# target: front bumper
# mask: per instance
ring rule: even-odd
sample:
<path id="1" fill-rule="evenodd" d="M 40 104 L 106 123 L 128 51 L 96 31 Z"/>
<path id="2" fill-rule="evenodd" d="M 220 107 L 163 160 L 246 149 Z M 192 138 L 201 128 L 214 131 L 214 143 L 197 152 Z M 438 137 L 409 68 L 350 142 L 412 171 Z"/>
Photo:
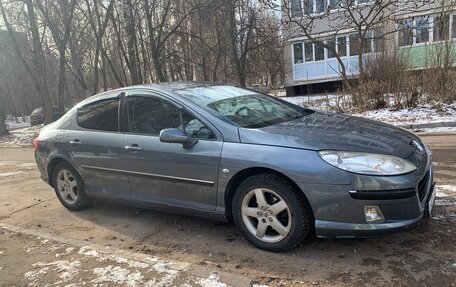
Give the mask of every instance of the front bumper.
<path id="1" fill-rule="evenodd" d="M 315 229 L 317 237 L 338 237 L 343 238 L 366 237 L 371 237 L 380 236 L 410 228 L 416 224 L 424 217 L 428 216 L 429 202 L 435 195 L 432 166 L 429 164 L 426 171 L 419 176 L 415 177 L 416 186 L 411 188 L 416 192 L 410 196 L 402 196 L 395 198 L 396 194 L 391 193 L 391 198 L 387 199 L 378 198 L 374 199 L 364 199 L 354 198 L 350 191 L 360 187 L 360 182 L 348 186 L 328 185 L 300 185 L 301 189 L 306 193 L 314 212 L 315 220 Z M 364 213 L 364 207 L 374 205 L 379 206 L 386 220 L 379 223 L 367 223 Z M 394 178 L 390 177 L 386 179 L 389 183 L 397 182 L 394 189 L 405 190 L 410 190 L 410 176 Z M 380 179 L 376 184 L 379 188 L 376 190 L 380 191 L 382 186 Z M 384 189 L 384 193 L 388 193 L 388 189 Z M 366 186 L 364 180 L 362 186 Z"/>

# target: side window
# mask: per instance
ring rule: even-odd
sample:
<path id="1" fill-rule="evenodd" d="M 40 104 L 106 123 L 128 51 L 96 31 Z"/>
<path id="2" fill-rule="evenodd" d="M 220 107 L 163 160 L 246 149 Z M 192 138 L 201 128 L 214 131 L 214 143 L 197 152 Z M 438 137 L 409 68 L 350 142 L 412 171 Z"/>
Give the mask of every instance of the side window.
<path id="1" fill-rule="evenodd" d="M 127 98 L 129 125 L 131 133 L 145 134 L 158 136 L 161 130 L 168 128 L 177 128 L 182 130 L 189 136 L 201 139 L 214 139 L 215 137 L 212 131 L 204 124 L 189 113 L 162 99 L 148 96 L 135 96 Z"/>
<path id="2" fill-rule="evenodd" d="M 78 125 L 83 128 L 95 130 L 106 131 L 111 131 L 115 132 L 119 131 L 119 99 L 115 98 L 116 99 L 110 99 L 102 100 L 88 104 L 78 109 Z"/>

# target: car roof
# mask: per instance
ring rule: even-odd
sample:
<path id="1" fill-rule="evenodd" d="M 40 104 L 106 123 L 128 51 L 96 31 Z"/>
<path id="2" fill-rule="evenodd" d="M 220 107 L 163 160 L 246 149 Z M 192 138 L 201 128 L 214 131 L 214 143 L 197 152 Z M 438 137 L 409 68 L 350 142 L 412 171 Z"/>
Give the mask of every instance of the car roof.
<path id="1" fill-rule="evenodd" d="M 133 89 L 146 89 L 167 91 L 174 92 L 180 90 L 190 89 L 193 88 L 208 87 L 224 85 L 230 85 L 228 84 L 224 84 L 215 82 L 197 81 L 185 81 L 183 82 L 171 82 L 153 83 L 138 85 L 128 86 L 106 91 L 92 96 L 80 102 L 77 106 L 79 106 L 102 99 L 112 96 L 113 93 L 118 92 L 127 91 Z M 183 97 L 180 94 L 179 97 Z"/>
<path id="2" fill-rule="evenodd" d="M 165 82 L 154 84 L 150 84 L 145 86 L 157 86 L 161 88 L 166 89 L 173 91 L 180 90 L 188 89 L 192 88 L 207 87 L 222 85 L 224 84 L 214 82 L 198 81 L 187 81 L 185 82 Z"/>

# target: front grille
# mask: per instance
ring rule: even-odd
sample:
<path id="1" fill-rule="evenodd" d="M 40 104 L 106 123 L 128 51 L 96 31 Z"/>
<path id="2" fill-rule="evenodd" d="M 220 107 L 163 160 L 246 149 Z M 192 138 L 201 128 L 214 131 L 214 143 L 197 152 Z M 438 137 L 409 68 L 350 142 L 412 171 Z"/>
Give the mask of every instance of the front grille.
<path id="1" fill-rule="evenodd" d="M 430 175 L 430 171 L 428 171 L 424 177 L 421 180 L 418 185 L 418 194 L 420 202 L 423 202 L 424 199 L 426 194 L 426 189 L 427 185 Z"/>
<path id="2" fill-rule="evenodd" d="M 355 199 L 370 200 L 387 200 L 400 199 L 412 197 L 416 196 L 416 191 L 413 187 L 409 189 L 405 189 L 385 190 L 364 190 L 350 191 L 351 197 Z"/>

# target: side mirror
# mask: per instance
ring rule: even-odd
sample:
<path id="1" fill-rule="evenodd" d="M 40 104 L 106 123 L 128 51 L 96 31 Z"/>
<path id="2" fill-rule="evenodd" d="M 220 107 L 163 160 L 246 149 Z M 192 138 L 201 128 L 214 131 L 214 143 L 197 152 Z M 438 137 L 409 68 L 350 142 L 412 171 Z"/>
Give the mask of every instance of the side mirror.
<path id="1" fill-rule="evenodd" d="M 169 128 L 161 130 L 159 137 L 160 142 L 173 143 L 180 143 L 184 148 L 188 148 L 191 147 L 196 144 L 198 140 L 188 136 L 182 131 L 180 129 L 174 128 Z"/>

